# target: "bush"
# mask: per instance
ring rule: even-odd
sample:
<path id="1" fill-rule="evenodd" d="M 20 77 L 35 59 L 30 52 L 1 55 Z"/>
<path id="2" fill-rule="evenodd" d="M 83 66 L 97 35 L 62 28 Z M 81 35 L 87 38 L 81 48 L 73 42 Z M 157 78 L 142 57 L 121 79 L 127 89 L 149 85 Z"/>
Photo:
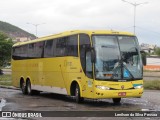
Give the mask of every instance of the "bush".
<path id="1" fill-rule="evenodd" d="M 160 56 L 160 48 L 156 48 L 155 50 L 155 54 L 159 56 Z"/>
<path id="2" fill-rule="evenodd" d="M 144 81 L 144 89 L 156 90 L 160 90 L 160 80 L 150 80 L 152 81 L 146 80 L 148 81 Z"/>
<path id="3" fill-rule="evenodd" d="M 0 75 L 0 85 L 7 86 L 12 86 L 12 84 L 11 75 Z"/>
<path id="4" fill-rule="evenodd" d="M 12 38 L 10 38 L 5 34 L 0 32 L 0 66 L 4 66 L 2 65 L 6 62 L 9 62 L 11 58 L 11 51 L 13 43 L 11 39 Z"/>

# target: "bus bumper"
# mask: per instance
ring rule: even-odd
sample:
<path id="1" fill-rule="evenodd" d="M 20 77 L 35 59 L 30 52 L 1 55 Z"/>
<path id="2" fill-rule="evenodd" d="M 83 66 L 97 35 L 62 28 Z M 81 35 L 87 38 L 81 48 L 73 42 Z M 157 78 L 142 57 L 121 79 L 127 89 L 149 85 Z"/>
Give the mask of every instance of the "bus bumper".
<path id="1" fill-rule="evenodd" d="M 103 90 L 95 89 L 94 94 L 94 98 L 97 98 L 95 99 L 100 98 L 123 98 L 134 97 L 138 97 L 138 98 L 142 96 L 143 92 L 143 88 L 139 89 L 135 89 L 125 90 Z"/>

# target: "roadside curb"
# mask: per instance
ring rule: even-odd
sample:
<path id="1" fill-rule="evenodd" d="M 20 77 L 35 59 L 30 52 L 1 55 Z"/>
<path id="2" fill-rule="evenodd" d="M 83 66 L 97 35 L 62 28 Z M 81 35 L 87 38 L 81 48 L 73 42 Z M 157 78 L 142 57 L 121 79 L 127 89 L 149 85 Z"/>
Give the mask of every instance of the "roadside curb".
<path id="1" fill-rule="evenodd" d="M 0 85 L 0 88 L 12 89 L 16 90 L 20 90 L 20 88 L 17 88 L 13 86 L 6 86 Z"/>

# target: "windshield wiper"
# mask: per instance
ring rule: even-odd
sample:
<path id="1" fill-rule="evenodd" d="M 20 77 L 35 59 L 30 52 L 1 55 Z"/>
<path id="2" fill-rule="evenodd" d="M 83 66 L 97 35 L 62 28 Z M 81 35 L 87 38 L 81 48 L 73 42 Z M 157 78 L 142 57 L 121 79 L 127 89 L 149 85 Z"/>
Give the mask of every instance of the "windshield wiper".
<path id="1" fill-rule="evenodd" d="M 126 58 L 124 54 L 121 54 L 121 59 L 119 59 L 118 63 L 115 64 L 119 64 L 113 69 L 113 74 L 111 78 L 112 80 L 114 76 L 117 68 L 120 68 L 121 70 L 121 78 L 124 79 L 125 78 L 124 75 L 124 69 L 125 69 L 129 72 L 129 76 L 130 75 L 132 79 L 135 79 L 131 72 L 130 71 L 126 66 L 124 63 L 126 63 L 124 61 Z"/>

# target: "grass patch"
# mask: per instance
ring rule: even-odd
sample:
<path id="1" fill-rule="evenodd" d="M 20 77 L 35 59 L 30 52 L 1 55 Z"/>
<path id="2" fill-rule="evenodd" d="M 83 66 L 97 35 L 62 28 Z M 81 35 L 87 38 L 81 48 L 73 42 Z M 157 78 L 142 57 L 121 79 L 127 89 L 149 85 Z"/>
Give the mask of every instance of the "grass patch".
<path id="1" fill-rule="evenodd" d="M 160 72 L 160 70 L 143 70 L 143 72 Z"/>
<path id="2" fill-rule="evenodd" d="M 2 74 L 4 75 L 0 75 L 0 85 L 11 86 L 12 86 L 12 84 L 11 75 L 6 75 Z"/>
<path id="3" fill-rule="evenodd" d="M 150 80 L 144 80 L 144 89 L 155 90 L 160 90 L 160 80 L 154 80 L 148 81 Z"/>

